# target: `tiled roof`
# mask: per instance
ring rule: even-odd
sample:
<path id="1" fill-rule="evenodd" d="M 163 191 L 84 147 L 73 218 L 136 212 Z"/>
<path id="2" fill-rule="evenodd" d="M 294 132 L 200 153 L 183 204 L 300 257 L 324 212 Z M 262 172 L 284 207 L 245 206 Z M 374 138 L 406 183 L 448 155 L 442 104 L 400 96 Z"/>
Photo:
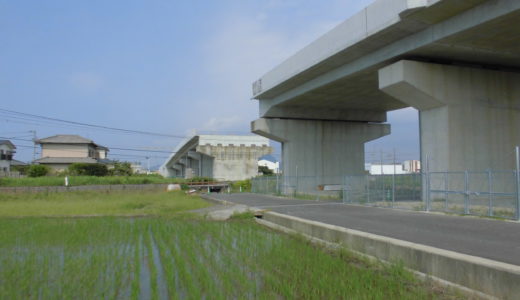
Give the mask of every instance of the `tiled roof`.
<path id="1" fill-rule="evenodd" d="M 0 145 L 6 144 L 10 146 L 11 148 L 16 149 L 16 147 L 13 143 L 8 140 L 0 140 Z"/>
<path id="2" fill-rule="evenodd" d="M 53 143 L 72 144 L 95 144 L 92 140 L 88 139 L 85 138 L 78 135 L 56 135 L 54 136 L 53 136 L 37 140 L 36 142 L 40 144 L 47 143 Z"/>

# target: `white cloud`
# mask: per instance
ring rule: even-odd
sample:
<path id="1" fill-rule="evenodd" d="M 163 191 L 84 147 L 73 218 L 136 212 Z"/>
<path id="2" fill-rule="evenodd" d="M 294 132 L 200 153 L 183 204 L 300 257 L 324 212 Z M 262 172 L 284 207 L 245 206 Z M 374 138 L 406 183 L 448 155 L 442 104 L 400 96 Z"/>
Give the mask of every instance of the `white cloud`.
<path id="1" fill-rule="evenodd" d="M 356 1 L 340 0 L 328 2 L 327 7 L 310 2 L 304 2 L 289 0 L 269 0 L 259 9 L 232 11 L 214 21 L 215 26 L 212 32 L 204 41 L 204 65 L 201 72 L 206 79 L 204 86 L 210 92 L 211 98 L 197 101 L 201 108 L 198 118 L 200 124 L 205 118 L 204 130 L 249 130 L 249 122 L 258 117 L 258 106 L 256 101 L 251 101 L 252 93 L 252 83 L 302 48 L 341 22 L 343 18 L 358 10 L 361 2 L 367 2 L 371 0 Z M 330 9 L 329 13 L 341 10 L 342 14 L 334 13 L 331 17 L 309 18 L 305 15 L 314 11 L 310 7 L 325 11 Z M 296 21 L 286 23 L 280 16 L 289 12 Z M 216 118 L 212 116 L 230 116 Z"/>

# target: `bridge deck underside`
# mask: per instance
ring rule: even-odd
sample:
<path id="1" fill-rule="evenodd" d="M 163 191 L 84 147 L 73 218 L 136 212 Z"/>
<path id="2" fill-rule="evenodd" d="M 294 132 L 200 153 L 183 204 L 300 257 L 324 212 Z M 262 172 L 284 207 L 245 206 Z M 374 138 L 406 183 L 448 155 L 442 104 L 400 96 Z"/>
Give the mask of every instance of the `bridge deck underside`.
<path id="1" fill-rule="evenodd" d="M 438 40 L 425 46 L 378 61 L 374 61 L 370 67 L 353 73 L 346 73 L 341 77 L 331 82 L 326 82 L 322 85 L 304 92 L 295 92 L 293 96 L 288 97 L 283 94 L 296 91 L 299 87 L 293 87 L 265 100 L 272 100 L 272 106 L 291 107 L 307 107 L 389 111 L 407 107 L 407 105 L 380 91 L 378 83 L 378 70 L 387 65 L 403 59 L 414 60 L 437 63 L 462 65 L 520 72 L 520 27 L 517 22 L 520 18 L 520 11 L 515 11 L 504 16 Z M 327 74 L 315 72 L 316 77 L 304 76 L 308 80 L 315 80 Z M 301 82 L 301 78 L 295 77 L 290 80 Z M 268 111 L 264 116 L 269 117 Z M 352 64 L 356 62 L 348 62 Z"/>

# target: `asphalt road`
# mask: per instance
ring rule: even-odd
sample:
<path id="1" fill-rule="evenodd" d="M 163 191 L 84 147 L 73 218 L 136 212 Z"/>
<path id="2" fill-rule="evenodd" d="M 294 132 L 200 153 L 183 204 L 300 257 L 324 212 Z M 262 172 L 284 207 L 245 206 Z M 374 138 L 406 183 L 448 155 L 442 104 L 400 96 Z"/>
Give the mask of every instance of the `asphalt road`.
<path id="1" fill-rule="evenodd" d="M 211 194 L 213 198 L 265 209 L 280 213 L 366 232 L 467 254 L 512 264 L 520 266 L 520 223 L 471 217 L 451 216 L 447 215 L 351 205 L 334 202 L 321 202 L 292 199 L 245 193 L 239 194 Z"/>

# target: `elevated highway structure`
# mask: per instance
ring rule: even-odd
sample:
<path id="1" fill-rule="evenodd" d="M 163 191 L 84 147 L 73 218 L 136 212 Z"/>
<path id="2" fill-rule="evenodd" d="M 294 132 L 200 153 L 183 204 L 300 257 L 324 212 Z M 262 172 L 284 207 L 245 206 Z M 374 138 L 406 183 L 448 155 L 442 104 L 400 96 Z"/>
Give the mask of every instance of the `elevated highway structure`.
<path id="1" fill-rule="evenodd" d="M 512 169 L 513 157 L 506 157 L 520 141 L 520 0 L 377 0 L 306 47 L 257 80 L 253 85 L 253 98 L 259 100 L 260 118 L 252 122 L 252 132 L 282 142 L 283 168 L 284 176 L 328 176 L 363 173 L 365 142 L 390 134 L 390 125 L 386 123 L 386 112 L 407 107 L 417 108 L 420 116 L 420 144 L 422 160 L 427 156 L 432 160 L 431 171 L 449 171 L 497 169 Z"/>

